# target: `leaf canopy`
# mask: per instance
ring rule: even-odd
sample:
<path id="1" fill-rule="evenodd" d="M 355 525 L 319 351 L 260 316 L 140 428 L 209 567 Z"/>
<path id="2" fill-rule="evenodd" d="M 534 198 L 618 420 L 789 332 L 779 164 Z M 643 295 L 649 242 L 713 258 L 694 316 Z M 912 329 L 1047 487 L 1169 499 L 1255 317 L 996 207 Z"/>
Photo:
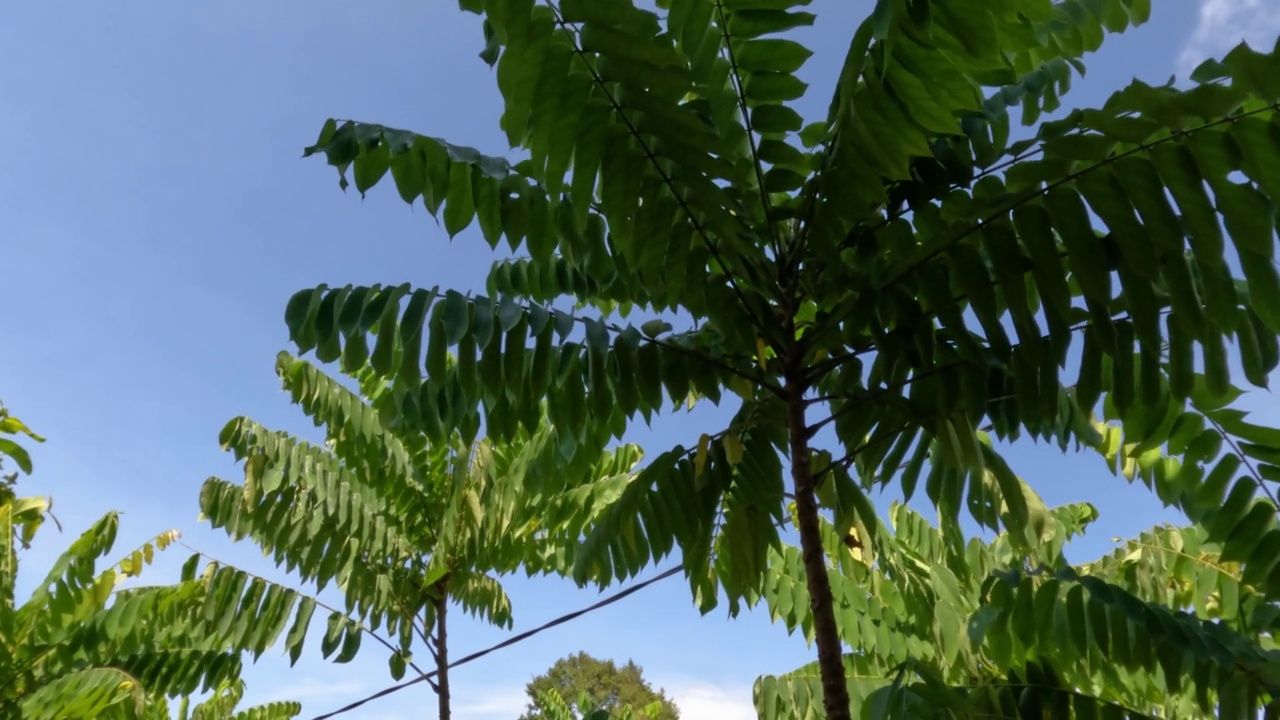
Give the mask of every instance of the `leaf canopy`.
<path id="1" fill-rule="evenodd" d="M 172 585 L 120 587 L 125 580 L 139 576 L 156 555 L 179 540 L 176 530 L 162 533 L 103 570 L 98 564 L 115 546 L 119 514 L 108 513 L 82 533 L 56 561 L 26 601 L 19 604 L 15 596 L 19 549 L 27 549 L 53 504 L 48 498 L 18 497 L 7 480 L 0 488 L 0 658 L 0 714 L 7 718 L 69 720 L 98 718 L 132 720 L 170 719 L 167 698 L 181 697 L 185 709 L 192 695 L 213 690 L 215 695 L 181 720 L 287 720 L 301 712 L 298 703 L 282 702 L 231 714 L 244 691 L 239 676 L 245 651 L 259 655 L 279 631 L 278 623 L 288 614 L 296 596 L 230 568 L 218 575 L 210 565 L 204 577 L 195 577 L 198 555 L 187 564 L 181 581 Z M 38 441 L 44 440 L 6 413 L 0 419 L 0 431 L 22 433 Z M 22 470 L 32 469 L 28 458 Z"/>
<path id="2" fill-rule="evenodd" d="M 388 174 L 407 203 L 423 202 L 453 236 L 475 223 L 488 244 L 518 254 L 494 264 L 484 296 L 383 286 L 305 289 L 291 300 L 285 316 L 296 348 L 393 387 L 384 422 L 432 438 L 514 438 L 545 415 L 557 429 L 557 464 L 568 467 L 624 435 L 631 422 L 698 399 L 742 401 L 729 427 L 656 455 L 610 499 L 573 562 L 578 582 L 627 577 L 678 547 L 697 602 L 706 611 L 724 590 L 732 611 L 761 597 L 791 495 L 812 597 L 827 712 L 845 717 L 833 590 L 821 572 L 820 504 L 839 532 L 878 537 L 868 492 L 893 484 L 909 499 L 922 487 L 949 527 L 964 513 L 1024 549 L 1043 541 L 1053 516 L 1025 490 L 992 442 L 1032 439 L 1099 449 L 1117 474 L 1145 483 L 1165 504 L 1179 507 L 1266 604 L 1280 592 L 1274 484 L 1280 481 L 1280 437 L 1234 410 L 1240 379 L 1264 388 L 1280 363 L 1280 275 L 1275 260 L 1280 174 L 1280 53 L 1241 46 L 1196 71 L 1190 88 L 1134 82 L 1097 108 L 1074 110 L 1051 120 L 1087 52 L 1150 15 L 1147 0 L 881 1 L 854 33 L 825 119 L 806 118 L 796 109 L 808 86 L 795 75 L 810 54 L 788 31 L 815 22 L 801 0 L 662 0 L 653 7 L 628 0 L 464 0 L 462 8 L 483 15 L 485 50 L 506 105 L 500 127 L 526 159 L 512 164 L 429 137 L 358 122 L 328 122 L 306 154 L 322 154 L 363 193 Z M 1082 599 L 1087 627 L 1138 607 L 1103 586 L 1065 576 L 1053 580 Z M 1029 654 L 1005 675 L 1039 682 L 1050 669 Z M 1255 683 L 1258 693 L 1230 695 L 1222 713 L 1255 706 L 1271 691 Z M 1181 636 L 1195 624 L 1183 615 L 1162 615 L 1143 605 Z M 1029 138 L 1012 142 L 1012 114 L 1019 110 Z M 822 429 L 834 431 L 836 448 L 812 446 Z M 1095 641 L 1124 648 L 1131 626 L 1120 639 L 1098 631 Z M 1016 602 L 1023 580 L 999 583 Z M 689 322 L 678 332 L 667 322 L 673 311 Z M 563 298 L 577 303 L 575 314 L 556 309 Z"/>
<path id="3" fill-rule="evenodd" d="M 413 661 L 415 642 L 432 634 L 442 601 L 456 603 L 479 620 L 510 628 L 511 605 L 497 578 L 521 569 L 531 573 L 566 572 L 575 559 L 577 540 L 602 502 L 641 458 L 633 446 L 575 452 L 577 477 L 565 473 L 560 431 L 540 417 L 529 429 L 517 424 L 501 444 L 491 437 L 466 439 L 454 428 L 440 442 L 398 419 L 397 411 L 412 402 L 401 380 L 388 384 L 370 364 L 359 366 L 345 382 L 329 376 L 310 363 L 281 352 L 275 365 L 285 390 L 308 417 L 325 432 L 321 446 L 239 416 L 223 427 L 221 442 L 244 466 L 244 481 L 238 484 L 214 477 L 206 481 L 200 497 L 203 516 L 235 540 L 250 539 L 279 564 L 319 590 L 336 584 L 346 606 L 328 609 L 328 626 L 320 651 L 343 663 L 354 658 L 366 634 L 388 647 L 390 673 L 399 681 Z M 274 644 L 293 616 L 282 644 L 296 663 L 318 603 L 305 597 L 294 607 L 292 591 L 282 591 L 279 608 L 262 600 L 264 621 L 275 633 L 256 638 L 255 653 Z M 457 373 L 463 361 L 446 357 L 446 368 Z M 392 354 L 403 352 L 398 338 Z"/>

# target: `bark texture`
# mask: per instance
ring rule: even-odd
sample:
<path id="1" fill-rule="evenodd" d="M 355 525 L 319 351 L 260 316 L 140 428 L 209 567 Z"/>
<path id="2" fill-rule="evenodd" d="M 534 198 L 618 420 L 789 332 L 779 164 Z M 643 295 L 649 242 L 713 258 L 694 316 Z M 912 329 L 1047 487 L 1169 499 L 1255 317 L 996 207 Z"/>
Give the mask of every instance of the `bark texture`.
<path id="1" fill-rule="evenodd" d="M 851 720 L 850 703 L 843 665 L 843 648 L 836 623 L 832 594 L 820 532 L 818 507 L 810 464 L 809 438 L 805 412 L 804 386 L 790 373 L 787 379 L 786 394 L 791 472 L 796 500 L 798 527 L 815 634 L 825 710 L 827 720 Z"/>

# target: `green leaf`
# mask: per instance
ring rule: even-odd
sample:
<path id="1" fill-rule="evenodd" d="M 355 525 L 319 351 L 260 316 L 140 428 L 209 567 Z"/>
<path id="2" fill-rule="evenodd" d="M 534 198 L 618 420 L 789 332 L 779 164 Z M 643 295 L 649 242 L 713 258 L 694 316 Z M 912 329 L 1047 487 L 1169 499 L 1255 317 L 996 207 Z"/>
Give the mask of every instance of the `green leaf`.
<path id="1" fill-rule="evenodd" d="M 877 0 L 872 14 L 874 31 L 873 36 L 876 41 L 885 41 L 889 36 L 893 20 L 894 0 Z"/>
<path id="2" fill-rule="evenodd" d="M 794 109 L 781 105 L 761 105 L 751 110 L 750 117 L 753 128 L 758 132 L 764 134 L 780 134 L 800 131 L 803 126 L 803 119 Z"/>
<path id="3" fill-rule="evenodd" d="M 750 103 L 754 104 L 779 103 L 799 99 L 805 92 L 809 85 L 791 74 L 780 72 L 758 72 L 750 75 L 745 82 L 744 93 Z"/>
<path id="4" fill-rule="evenodd" d="M 458 344 L 470 326 L 470 309 L 466 298 L 460 293 L 451 290 L 445 293 L 442 314 L 443 328 L 446 342 L 450 345 Z"/>
<path id="5" fill-rule="evenodd" d="M 731 37 L 747 39 L 767 34 L 784 32 L 793 28 L 813 25 L 816 17 L 813 13 L 803 12 L 788 12 L 784 9 L 741 9 L 733 12 L 729 18 L 728 27 Z"/>
<path id="6" fill-rule="evenodd" d="M 799 69 L 813 53 L 798 42 L 781 39 L 757 39 L 742 43 L 734 48 L 734 57 L 739 68 L 749 73 L 768 72 L 792 73 Z"/>
<path id="7" fill-rule="evenodd" d="M 446 231 L 451 238 L 469 226 L 475 215 L 475 207 L 472 187 L 472 167 L 467 164 L 456 162 L 450 166 L 449 189 L 446 199 L 443 220 Z"/>
<path id="8" fill-rule="evenodd" d="M 0 438 L 0 453 L 8 456 L 14 460 L 18 465 L 22 472 L 29 474 L 32 472 L 32 465 L 29 454 L 26 450 L 16 443 L 6 438 Z"/>

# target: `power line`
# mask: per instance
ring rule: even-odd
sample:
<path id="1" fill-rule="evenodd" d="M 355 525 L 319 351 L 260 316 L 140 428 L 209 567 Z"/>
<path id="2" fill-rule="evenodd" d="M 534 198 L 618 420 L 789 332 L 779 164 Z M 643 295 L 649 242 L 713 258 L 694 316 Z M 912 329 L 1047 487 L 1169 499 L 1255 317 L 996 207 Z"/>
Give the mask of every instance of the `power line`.
<path id="1" fill-rule="evenodd" d="M 681 572 L 685 568 L 680 564 L 650 579 L 632 586 L 590 606 L 559 617 L 531 630 L 521 633 L 488 648 L 468 655 L 447 665 L 447 669 L 452 669 L 483 657 L 495 651 L 515 644 L 546 630 L 569 621 L 618 601 L 648 586 Z M 326 720 L 358 708 L 372 701 L 389 695 L 420 682 L 427 681 L 438 673 L 438 669 L 422 674 L 415 678 L 384 689 L 332 712 L 313 718 L 313 720 Z"/>

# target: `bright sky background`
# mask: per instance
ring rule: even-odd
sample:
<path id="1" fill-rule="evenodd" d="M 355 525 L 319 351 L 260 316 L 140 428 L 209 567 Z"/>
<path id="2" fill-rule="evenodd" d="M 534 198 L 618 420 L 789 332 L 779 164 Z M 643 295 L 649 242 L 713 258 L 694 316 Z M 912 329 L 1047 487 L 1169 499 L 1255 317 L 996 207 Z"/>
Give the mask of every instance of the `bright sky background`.
<path id="1" fill-rule="evenodd" d="M 318 284 L 400 283 L 479 290 L 492 255 L 473 230 L 451 243 L 421 207 L 410 210 L 390 187 L 379 187 L 365 200 L 338 191 L 335 174 L 319 160 L 298 159 L 327 117 L 354 118 L 408 128 L 501 155 L 500 99 L 489 70 L 479 59 L 481 24 L 450 1 L 225 0 L 215 3 L 41 1 L 9 4 L 1 27 L 0 136 L 8 137 L 6 170 L 0 177 L 0 221 L 5 317 L 0 352 L 0 399 L 50 441 L 35 452 L 37 475 L 23 484 L 26 494 L 52 494 L 64 535 L 49 527 L 27 558 L 27 587 L 74 535 L 108 508 L 124 510 L 118 554 L 166 528 L 181 528 L 187 542 L 223 559 L 284 580 L 249 544 L 238 545 L 196 523 L 198 487 L 209 474 L 238 479 L 236 466 L 218 449 L 217 430 L 242 413 L 272 427 L 308 433 L 311 424 L 282 395 L 272 368 L 276 351 L 288 347 L 283 306 L 293 291 Z M 523 685 L 562 656 L 579 650 L 644 666 L 648 678 L 674 696 L 686 720 L 752 718 L 750 687 L 757 675 L 791 670 L 815 656 L 760 611 L 729 621 L 722 609 L 699 617 L 682 580 L 670 579 L 608 608 L 454 671 L 455 716 L 461 720 L 513 720 L 524 704 Z M 1280 30 L 1280 4 L 1272 0 L 1175 0 L 1159 3 L 1149 26 L 1109 40 L 1065 104 L 1092 107 L 1134 77 L 1158 84 L 1245 39 L 1269 50 Z M 1083 558 L 1107 551 L 1112 536 L 1132 534 L 1168 517 L 1153 498 L 1106 474 L 1096 457 L 1063 458 L 1052 448 L 1022 446 L 1010 460 L 1054 504 L 1087 498 L 1100 506 L 1103 519 L 1075 551 Z M 313 643 L 295 670 L 275 651 L 247 673 L 252 699 L 301 699 L 308 718 L 391 684 L 381 648 L 366 640 L 357 661 L 343 667 L 322 662 Z M 813 83 L 806 104 L 811 119 L 824 113 L 837 66 L 871 0 L 816 0 L 819 24 L 800 38 L 817 53 L 801 74 Z M 567 581 L 510 579 L 518 632 L 596 600 Z M 434 694 L 422 684 L 347 715 L 351 718 L 434 717 Z M 709 418 L 678 416 L 640 439 L 653 450 L 693 442 Z M 508 634 L 455 616 L 449 639 L 455 658 L 498 641 Z M 185 552 L 178 549 L 149 576 L 156 583 L 173 578 Z M 1269 394 L 1257 394 L 1247 404 L 1279 419 Z"/>

